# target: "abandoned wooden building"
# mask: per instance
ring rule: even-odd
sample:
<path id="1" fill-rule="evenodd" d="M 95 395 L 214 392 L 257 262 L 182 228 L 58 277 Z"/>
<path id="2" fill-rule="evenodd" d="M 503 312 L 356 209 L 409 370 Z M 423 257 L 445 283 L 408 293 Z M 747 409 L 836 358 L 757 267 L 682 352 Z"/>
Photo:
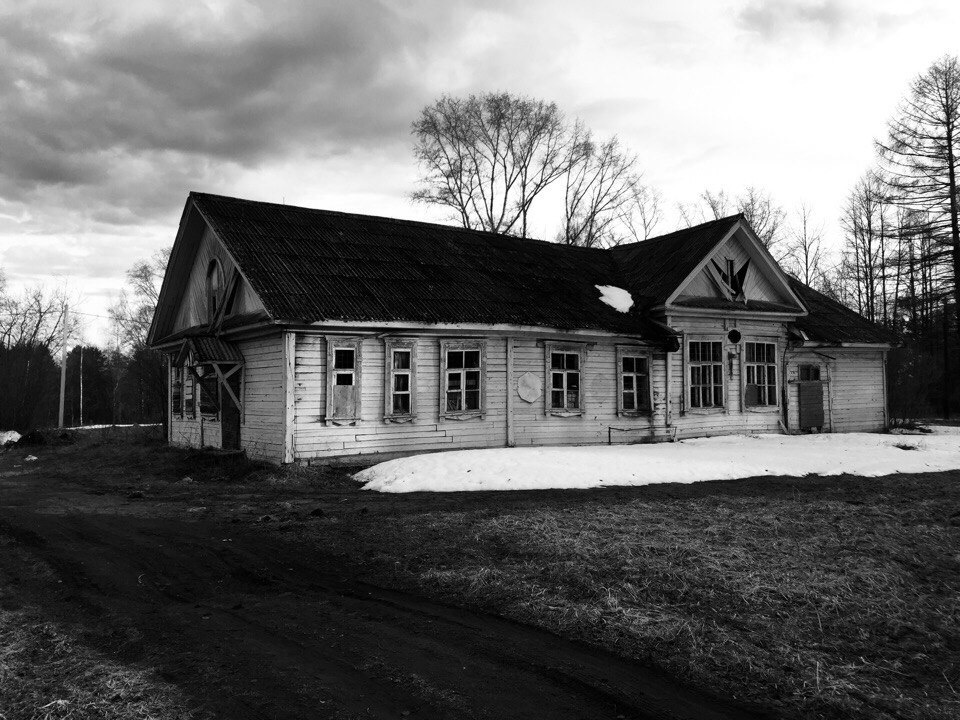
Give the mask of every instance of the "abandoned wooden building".
<path id="1" fill-rule="evenodd" d="M 740 214 L 641 242 L 607 249 L 587 249 L 432 224 L 365 216 L 191 193 L 186 203 L 150 333 L 150 344 L 169 356 L 170 444 L 242 449 L 252 456 L 283 464 L 461 448 L 647 441 L 729 433 L 880 431 L 887 422 L 885 364 L 891 336 L 852 311 L 786 275 Z"/>

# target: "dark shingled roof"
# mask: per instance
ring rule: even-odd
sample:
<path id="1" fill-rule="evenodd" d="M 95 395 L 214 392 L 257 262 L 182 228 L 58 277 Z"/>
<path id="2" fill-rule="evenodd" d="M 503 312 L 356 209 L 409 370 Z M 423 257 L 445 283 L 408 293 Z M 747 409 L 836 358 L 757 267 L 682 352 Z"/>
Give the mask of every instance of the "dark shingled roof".
<path id="1" fill-rule="evenodd" d="M 812 340 L 831 344 L 852 343 L 865 343 L 869 344 L 884 343 L 895 344 L 898 340 L 893 333 L 869 321 L 851 309 L 813 289 L 790 276 L 791 287 L 808 309 L 809 314 L 796 320 L 794 324 Z"/>
<path id="2" fill-rule="evenodd" d="M 281 205 L 193 192 L 188 200 L 228 248 L 275 322 L 347 321 L 502 324 L 610 331 L 672 346 L 677 335 L 645 315 L 646 308 L 663 303 L 711 250 L 744 218 L 738 214 L 641 242 L 605 250 L 581 248 L 442 225 Z M 892 343 L 891 335 L 854 312 L 792 279 L 790 284 L 811 313 L 795 322 L 812 339 L 827 342 Z M 636 305 L 627 313 L 620 313 L 600 301 L 596 285 L 612 285 L 630 290 Z M 745 309 L 790 311 L 785 306 L 763 303 Z M 183 338 L 206 330 L 198 328 L 178 333 Z M 707 299 L 695 307 L 716 307 Z"/>
<path id="3" fill-rule="evenodd" d="M 614 247 L 609 251 L 616 259 L 625 283 L 624 287 L 629 288 L 635 299 L 644 298 L 644 306 L 662 304 L 715 246 L 722 240 L 744 216 L 734 215 L 636 243 Z"/>
<path id="4" fill-rule="evenodd" d="M 625 286 L 613 253 L 433 224 L 288 206 L 191 192 L 195 207 L 230 251 L 273 319 L 294 322 L 313 322 L 325 320 L 444 323 L 512 324 L 570 329 L 595 329 L 643 336 L 660 342 L 670 335 L 669 330 L 646 319 L 637 307 L 623 314 L 601 302 L 596 285 Z"/>

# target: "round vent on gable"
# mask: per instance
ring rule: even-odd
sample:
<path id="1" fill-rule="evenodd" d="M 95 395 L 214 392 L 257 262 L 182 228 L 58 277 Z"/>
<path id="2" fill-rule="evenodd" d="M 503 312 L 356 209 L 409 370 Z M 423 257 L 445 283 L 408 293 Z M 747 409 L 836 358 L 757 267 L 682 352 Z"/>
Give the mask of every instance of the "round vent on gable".
<path id="1" fill-rule="evenodd" d="M 742 337 L 741 333 L 737 329 L 733 329 L 728 332 L 727 338 L 730 342 L 734 344 L 739 343 Z"/>

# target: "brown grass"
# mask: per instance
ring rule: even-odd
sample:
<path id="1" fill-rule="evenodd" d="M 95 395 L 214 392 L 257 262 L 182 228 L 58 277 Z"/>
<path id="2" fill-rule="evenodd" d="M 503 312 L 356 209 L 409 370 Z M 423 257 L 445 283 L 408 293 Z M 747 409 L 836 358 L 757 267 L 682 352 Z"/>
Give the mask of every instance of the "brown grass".
<path id="1" fill-rule="evenodd" d="M 491 510 L 429 512 L 397 518 L 379 517 L 360 528 L 343 548 L 402 582 L 436 596 L 493 611 L 651 663 L 702 687 L 793 717 L 940 718 L 960 717 L 960 570 L 957 530 L 947 524 L 941 500 L 882 496 L 855 503 L 805 496 L 793 498 L 711 496 L 678 500 L 570 503 L 562 508 L 538 508 L 534 502 L 517 513 Z"/>

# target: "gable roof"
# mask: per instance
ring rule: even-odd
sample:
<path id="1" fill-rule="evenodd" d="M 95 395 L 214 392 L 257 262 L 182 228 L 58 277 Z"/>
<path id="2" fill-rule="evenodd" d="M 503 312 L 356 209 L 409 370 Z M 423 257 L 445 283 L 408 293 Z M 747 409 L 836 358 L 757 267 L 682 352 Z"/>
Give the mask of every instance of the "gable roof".
<path id="1" fill-rule="evenodd" d="M 647 306 L 663 304 L 688 276 L 692 273 L 711 250 L 727 236 L 740 221 L 745 219 L 739 214 L 708 222 L 636 243 L 618 246 L 608 250 L 615 259 L 628 289 L 636 297 L 643 297 Z"/>
<path id="2" fill-rule="evenodd" d="M 325 321 L 444 324 L 514 325 L 602 331 L 642 337 L 654 343 L 674 345 L 676 333 L 647 316 L 645 309 L 664 303 L 739 224 L 750 230 L 742 214 L 723 218 L 640 242 L 607 249 L 589 249 L 435 224 L 298 207 L 193 192 L 189 195 L 181 224 L 181 237 L 189 223 L 204 222 L 222 243 L 262 303 L 270 322 L 307 324 Z M 809 310 L 811 316 L 797 319 L 797 326 L 814 339 L 826 342 L 891 342 L 889 334 L 852 311 L 792 279 L 788 286 Z M 601 302 L 597 285 L 610 285 L 630 290 L 635 306 L 623 314 Z M 212 331 L 204 325 L 159 337 L 156 316 L 150 337 L 154 345 Z M 165 280 L 160 302 L 168 318 L 176 290 L 168 287 L 179 254 L 176 247 Z M 768 302 L 749 307 L 737 304 L 716 309 L 768 311 L 797 314 L 797 309 Z M 715 307 L 706 298 L 690 307 Z M 220 330 L 235 326 L 235 318 L 227 318 Z"/>
<path id="3" fill-rule="evenodd" d="M 289 322 L 354 321 L 503 324 L 552 327 L 560 329 L 592 329 L 662 339 L 670 332 L 645 318 L 637 307 L 623 314 L 601 302 L 596 285 L 623 285 L 615 258 L 605 250 L 574 247 L 428 223 L 319 210 L 191 192 L 189 199 L 235 260 L 273 320 Z"/>
<path id="4" fill-rule="evenodd" d="M 796 328 L 804 332 L 811 340 L 831 344 L 853 343 L 858 344 L 896 344 L 898 340 L 894 333 L 870 321 L 842 304 L 811 288 L 795 278 L 791 277 L 790 282 L 792 288 L 808 309 L 809 314 L 795 321 Z"/>

